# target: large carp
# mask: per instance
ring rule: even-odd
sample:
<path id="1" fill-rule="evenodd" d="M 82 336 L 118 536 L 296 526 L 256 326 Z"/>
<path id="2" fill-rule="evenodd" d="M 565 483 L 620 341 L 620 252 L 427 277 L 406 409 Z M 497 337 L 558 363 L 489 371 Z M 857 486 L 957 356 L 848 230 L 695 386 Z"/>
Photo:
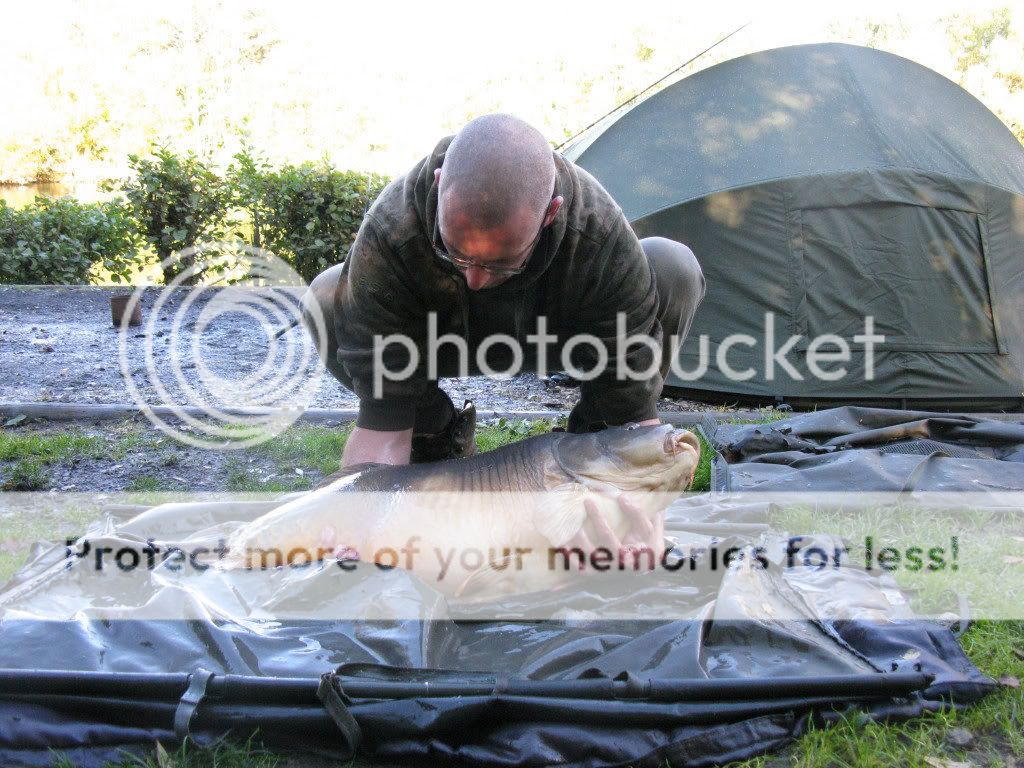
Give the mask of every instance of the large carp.
<path id="1" fill-rule="evenodd" d="M 587 499 L 597 506 L 620 541 L 632 527 L 617 498 L 622 492 L 650 521 L 690 484 L 700 456 L 700 442 L 691 432 L 665 424 L 650 426 L 629 425 L 586 434 L 552 433 L 529 438 L 469 458 L 405 466 L 361 465 L 342 472 L 325 485 L 275 509 L 237 530 L 228 543 L 233 561 L 249 567 L 265 567 L 338 557 L 367 560 L 408 569 L 443 593 L 466 598 L 550 588 L 566 578 L 566 571 L 551 567 L 551 549 L 566 547 L 582 531 L 599 540 L 584 506 Z"/>

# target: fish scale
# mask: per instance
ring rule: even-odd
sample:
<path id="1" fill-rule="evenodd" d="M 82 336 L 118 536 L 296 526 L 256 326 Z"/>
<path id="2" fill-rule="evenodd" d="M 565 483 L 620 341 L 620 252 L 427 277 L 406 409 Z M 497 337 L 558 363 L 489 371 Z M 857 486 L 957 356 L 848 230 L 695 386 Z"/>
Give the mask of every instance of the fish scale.
<path id="1" fill-rule="evenodd" d="M 235 566 L 258 563 L 263 552 L 355 551 L 360 559 L 386 562 L 394 557 L 378 553 L 399 551 L 415 540 L 422 551 L 500 552 L 512 546 L 535 554 L 533 568 L 495 575 L 487 566 L 456 563 L 442 583 L 430 557 L 422 557 L 409 569 L 443 593 L 464 598 L 467 587 L 486 593 L 547 589 L 566 577 L 545 566 L 548 547 L 562 547 L 588 525 L 584 502 L 594 497 L 611 531 L 622 540 L 633 524 L 609 490 L 629 490 L 635 509 L 649 517 L 660 513 L 689 483 L 699 458 L 699 441 L 691 432 L 665 425 L 617 427 L 589 434 L 555 433 L 528 438 L 482 454 L 450 461 L 398 466 L 375 464 L 351 467 L 330 478 L 329 483 L 275 509 L 235 532 L 228 548 L 238 556 Z"/>
<path id="2" fill-rule="evenodd" d="M 545 490 L 541 467 L 543 456 L 557 440 L 546 440 L 541 443 L 524 440 L 502 448 L 500 457 L 491 456 L 495 451 L 452 461 L 409 466 L 411 485 L 417 485 L 420 478 L 434 477 L 438 466 L 444 466 L 443 472 L 454 481 L 451 487 L 470 492 L 490 492 L 504 490 L 511 490 L 519 492 L 537 492 Z M 435 468 L 432 472 L 426 468 Z"/>

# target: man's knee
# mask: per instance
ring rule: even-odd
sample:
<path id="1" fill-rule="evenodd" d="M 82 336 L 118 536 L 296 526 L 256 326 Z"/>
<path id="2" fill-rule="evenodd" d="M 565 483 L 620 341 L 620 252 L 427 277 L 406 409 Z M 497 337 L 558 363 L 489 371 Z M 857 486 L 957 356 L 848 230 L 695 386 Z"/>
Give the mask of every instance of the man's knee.
<path id="1" fill-rule="evenodd" d="M 334 330 L 334 315 L 335 299 L 343 265 L 338 264 L 323 271 L 313 279 L 302 298 L 301 305 L 303 323 L 317 346 L 323 360 L 329 371 L 344 382 L 344 378 L 339 376 L 339 367 L 335 359 L 337 348 Z"/>
<path id="2" fill-rule="evenodd" d="M 328 339 L 333 339 L 335 297 L 343 264 L 338 264 L 327 269 L 318 274 L 309 285 L 302 299 L 301 303 L 303 320 L 306 327 L 315 340 L 319 341 L 321 323 Z"/>
<path id="3" fill-rule="evenodd" d="M 671 297 L 698 302 L 703 298 L 706 290 L 705 279 L 699 263 L 692 250 L 686 245 L 664 237 L 649 237 L 641 240 L 640 244 L 652 267 L 658 286 L 659 294 L 666 298 Z"/>
<path id="4" fill-rule="evenodd" d="M 307 290 L 303 297 L 303 311 L 311 311 L 318 308 L 325 317 L 333 316 L 335 296 L 344 264 L 337 264 L 319 273 L 309 285 Z"/>

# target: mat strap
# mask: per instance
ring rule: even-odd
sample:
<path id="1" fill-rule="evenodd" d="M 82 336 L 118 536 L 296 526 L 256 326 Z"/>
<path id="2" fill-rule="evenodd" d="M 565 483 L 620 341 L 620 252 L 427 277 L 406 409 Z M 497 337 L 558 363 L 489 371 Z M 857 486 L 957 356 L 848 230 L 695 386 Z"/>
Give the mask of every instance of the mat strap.
<path id="1" fill-rule="evenodd" d="M 180 699 L 174 715 L 174 729 L 175 735 L 179 742 L 183 743 L 187 740 L 202 748 L 213 748 L 225 740 L 230 731 L 211 738 L 200 737 L 193 733 L 191 729 L 192 721 L 205 696 L 210 681 L 216 673 L 200 668 L 190 674 L 188 687 Z"/>
<path id="2" fill-rule="evenodd" d="M 340 677 L 334 672 L 322 674 L 316 694 L 342 734 L 342 748 L 344 755 L 342 759 L 349 760 L 353 758 L 362 740 L 361 728 L 350 711 L 351 700 L 343 690 Z"/>

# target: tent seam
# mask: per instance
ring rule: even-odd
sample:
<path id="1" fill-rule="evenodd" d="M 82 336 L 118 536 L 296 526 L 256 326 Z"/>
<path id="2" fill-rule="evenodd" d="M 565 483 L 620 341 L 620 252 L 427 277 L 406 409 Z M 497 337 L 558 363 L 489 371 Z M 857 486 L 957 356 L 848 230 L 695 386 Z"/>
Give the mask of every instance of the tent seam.
<path id="1" fill-rule="evenodd" d="M 820 179 L 847 174 L 862 173 L 873 171 L 911 171 L 924 174 L 928 174 L 953 181 L 974 183 L 987 188 L 999 190 L 1020 198 L 1024 199 L 1023 193 L 981 180 L 964 177 L 953 176 L 910 166 L 880 166 L 868 168 L 852 168 L 824 173 L 795 176 L 779 176 L 761 180 L 751 183 L 711 190 L 701 195 L 675 202 L 639 215 L 630 219 L 630 224 L 658 215 L 679 206 L 684 205 L 718 194 L 752 188 L 777 182 L 804 179 Z M 923 205 L 919 207 L 937 207 Z"/>

